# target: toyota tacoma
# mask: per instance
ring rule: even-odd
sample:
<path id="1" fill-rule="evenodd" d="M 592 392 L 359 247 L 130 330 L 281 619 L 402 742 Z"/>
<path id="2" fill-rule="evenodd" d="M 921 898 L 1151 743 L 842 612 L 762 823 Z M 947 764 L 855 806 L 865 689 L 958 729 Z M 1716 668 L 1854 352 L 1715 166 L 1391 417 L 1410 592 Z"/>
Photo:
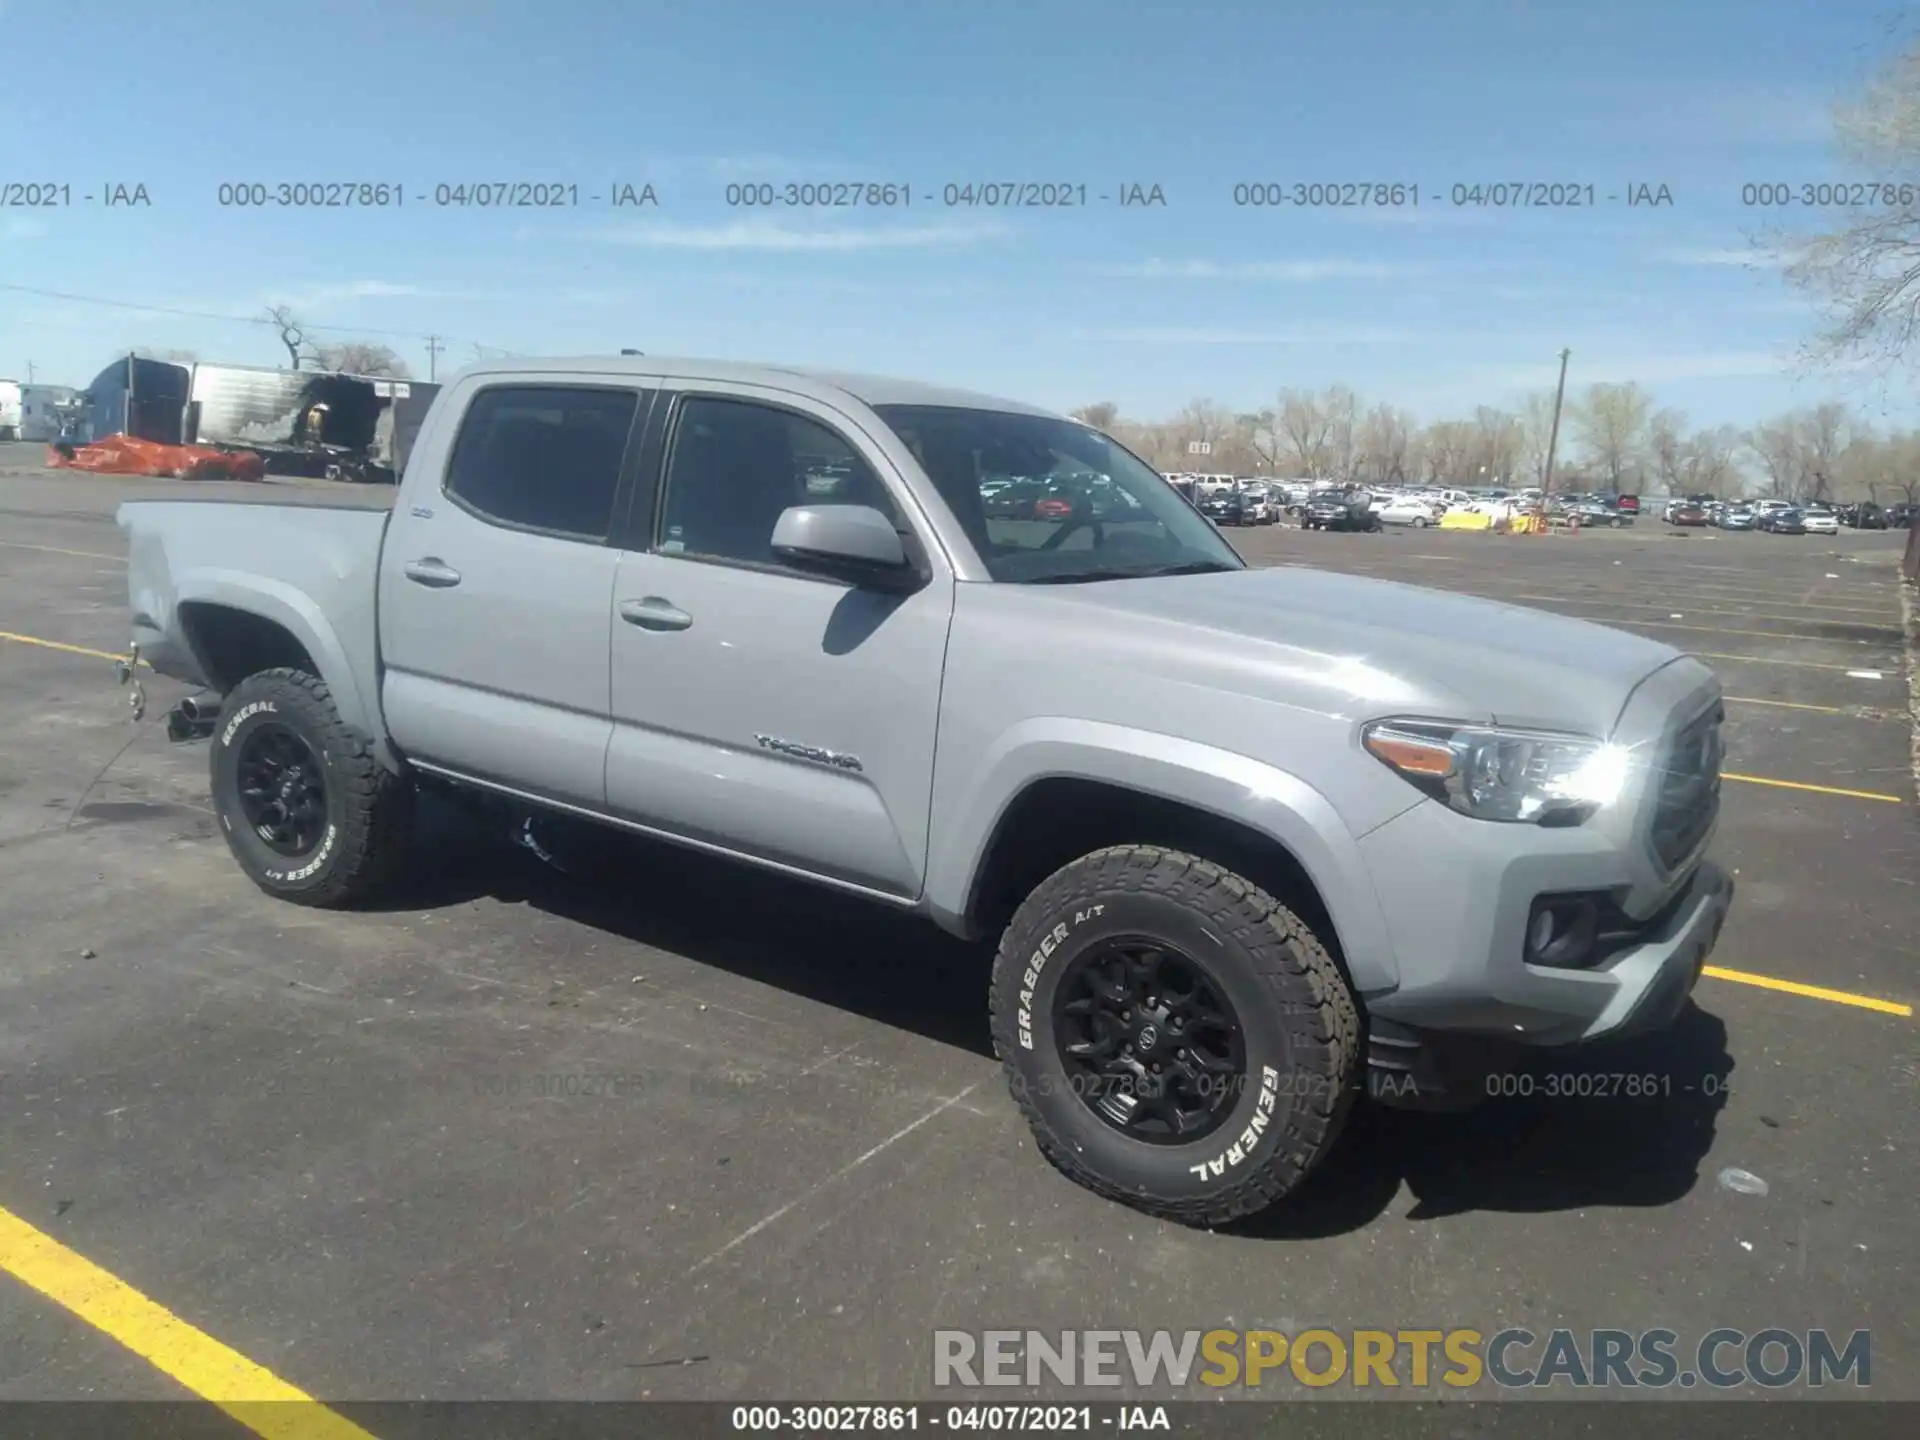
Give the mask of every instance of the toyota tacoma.
<path id="1" fill-rule="evenodd" d="M 985 1015 L 1013 1093 L 1047 1158 L 1090 1189 L 1168 1218 L 1215 1226 L 1285 1197 L 1328 1155 L 1357 1096 L 1444 1106 L 1474 1100 L 1503 1056 L 1600 1043 L 1666 1026 L 1686 1004 L 1732 900 L 1731 878 L 1705 856 L 1718 816 L 1722 691 L 1703 664 L 1653 640 L 1545 612 L 1303 567 L 1253 569 L 1158 473 L 1098 429 L 1024 404 L 902 381 L 715 362 L 609 357 L 478 366 L 435 398 L 389 509 L 188 500 L 126 503 L 133 643 L 156 671 L 195 686 L 176 728 L 209 737 L 212 801 L 238 867 L 267 894 L 308 906 L 351 907 L 404 880 L 415 797 L 428 786 L 493 796 L 531 816 L 555 812 L 804 878 L 997 945 Z M 1085 486 L 1061 484 L 1062 513 L 1009 514 L 982 498 L 996 480 L 1101 475 L 1126 501 L 1094 512 Z"/>

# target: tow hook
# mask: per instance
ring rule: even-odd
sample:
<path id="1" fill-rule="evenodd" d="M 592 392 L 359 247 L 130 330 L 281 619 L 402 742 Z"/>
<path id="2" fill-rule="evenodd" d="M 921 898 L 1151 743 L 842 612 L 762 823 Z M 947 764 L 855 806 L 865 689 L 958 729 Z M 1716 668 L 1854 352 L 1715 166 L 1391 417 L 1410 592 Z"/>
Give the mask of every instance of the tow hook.
<path id="1" fill-rule="evenodd" d="M 182 699 L 166 716 L 166 732 L 170 741 L 177 743 L 210 737 L 218 721 L 223 704 L 222 697 L 210 694 L 203 694 Z"/>
<path id="2" fill-rule="evenodd" d="M 140 646 L 136 643 L 131 646 L 128 656 L 115 662 L 114 666 L 117 683 L 124 687 L 131 684 L 132 688 L 128 698 L 133 720 L 137 722 L 144 718 L 146 703 L 144 685 L 137 677 L 137 668 L 141 663 Z"/>

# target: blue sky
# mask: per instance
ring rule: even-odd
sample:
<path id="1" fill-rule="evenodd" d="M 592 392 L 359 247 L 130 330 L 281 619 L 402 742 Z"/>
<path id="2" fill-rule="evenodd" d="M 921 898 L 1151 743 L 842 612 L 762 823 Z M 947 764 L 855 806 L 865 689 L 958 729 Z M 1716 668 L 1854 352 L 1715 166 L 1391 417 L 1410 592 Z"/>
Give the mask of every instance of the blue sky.
<path id="1" fill-rule="evenodd" d="M 319 10 L 259 3 L 0 0 L 5 34 L 45 39 L 0 82 L 1 180 L 70 183 L 70 207 L 0 210 L 0 282 L 224 317 L 289 302 L 325 340 L 378 331 L 424 374 L 426 333 L 449 336 L 441 374 L 485 345 L 523 353 L 640 350 L 824 365 L 942 380 L 1065 407 L 1107 398 L 1140 417 L 1167 414 L 1197 396 L 1251 408 L 1285 387 L 1344 383 L 1433 419 L 1553 384 L 1560 347 L 1573 349 L 1570 384 L 1636 378 L 1701 423 L 1740 422 L 1837 395 L 1894 421 L 1915 414 L 1906 394 L 1800 368 L 1793 353 L 1812 321 L 1776 272 L 1750 260 L 1767 226 L 1814 216 L 1742 207 L 1742 183 L 1846 178 L 1830 154 L 1828 110 L 1894 42 L 1888 6 L 1859 0 L 1324 2 L 1317 0 L 818 0 L 814 3 L 336 0 Z M 0 374 L 81 384 L 128 344 L 269 365 L 284 354 L 264 327 L 0 292 Z M 387 211 L 238 210 L 217 204 L 222 182 L 399 181 L 406 203 Z M 1419 186 L 1419 209 L 1324 212 L 1236 207 L 1236 183 L 1382 181 Z M 905 210 L 729 208 L 729 183 L 906 182 Z M 1450 205 L 1452 186 L 1516 180 L 1594 185 L 1595 208 L 1528 213 Z M 514 180 L 578 184 L 579 206 L 539 211 L 435 207 L 437 185 Z M 946 185 L 1002 180 L 1085 184 L 1088 207 L 1049 211 L 947 206 Z M 659 206 L 623 211 L 590 201 L 617 182 L 654 185 Z M 113 183 L 146 185 L 150 207 L 108 210 L 80 198 Z M 1127 184 L 1160 185 L 1165 207 L 1124 208 L 1092 198 Z M 1631 207 L 1605 198 L 1636 185 L 1670 188 L 1672 205 Z"/>

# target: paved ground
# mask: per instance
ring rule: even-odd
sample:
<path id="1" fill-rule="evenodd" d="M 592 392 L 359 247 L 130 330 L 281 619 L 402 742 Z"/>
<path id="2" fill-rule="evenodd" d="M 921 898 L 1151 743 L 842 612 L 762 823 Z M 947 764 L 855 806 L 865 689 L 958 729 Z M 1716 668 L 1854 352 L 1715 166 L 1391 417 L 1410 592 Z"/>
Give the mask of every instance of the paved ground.
<path id="1" fill-rule="evenodd" d="M 981 955 L 847 902 L 638 844 L 615 852 L 618 886 L 588 886 L 449 824 L 424 842 L 422 884 L 387 913 L 329 917 L 270 902 L 240 878 L 205 810 L 205 751 L 130 725 L 101 653 L 122 649 L 125 602 L 114 503 L 179 485 L 43 475 L 0 454 L 0 632 L 0 702 L 0 1206 L 305 1391 L 330 1398 L 899 1398 L 929 1394 L 933 1328 L 1254 1327 L 1669 1327 L 1690 1341 L 1713 1327 L 1873 1329 L 1875 1393 L 1918 1399 L 1914 1121 L 1920 1070 L 1914 1018 L 1732 979 L 1708 979 L 1675 1032 L 1611 1062 L 1675 1076 L 1668 1100 L 1504 1101 L 1465 1118 L 1364 1116 L 1330 1169 L 1294 1204 L 1239 1233 L 1207 1235 L 1163 1225 L 1081 1193 L 1038 1158 L 988 1056 Z M 1254 532 L 1234 537 L 1258 563 L 1307 563 L 1496 596 L 1634 628 L 1710 657 L 1730 692 L 1730 772 L 1825 790 L 1729 782 L 1719 850 L 1743 888 L 1715 963 L 1740 974 L 1913 1004 L 1920 870 L 1893 536 L 1677 535 L 1651 522 L 1627 534 L 1528 538 Z M 61 1306 L 0 1274 L 0 1398 L 173 1397 L 180 1388 Z M 1715 1179 L 1729 1165 L 1763 1177 L 1768 1195 L 1733 1194 Z M 555 1074 L 613 1094 L 540 1094 Z M 152 681 L 155 716 L 177 691 Z"/>

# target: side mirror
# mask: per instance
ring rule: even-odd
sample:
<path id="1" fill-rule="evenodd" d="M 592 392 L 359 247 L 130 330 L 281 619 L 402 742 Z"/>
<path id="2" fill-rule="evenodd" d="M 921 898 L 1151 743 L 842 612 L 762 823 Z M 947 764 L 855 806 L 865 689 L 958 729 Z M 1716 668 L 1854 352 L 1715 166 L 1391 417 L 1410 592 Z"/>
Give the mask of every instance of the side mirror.
<path id="1" fill-rule="evenodd" d="M 802 505 L 788 508 L 778 517 L 770 544 L 775 556 L 797 567 L 833 575 L 867 587 L 892 590 L 912 588 L 920 579 L 892 522 L 876 508 L 858 505 Z"/>

